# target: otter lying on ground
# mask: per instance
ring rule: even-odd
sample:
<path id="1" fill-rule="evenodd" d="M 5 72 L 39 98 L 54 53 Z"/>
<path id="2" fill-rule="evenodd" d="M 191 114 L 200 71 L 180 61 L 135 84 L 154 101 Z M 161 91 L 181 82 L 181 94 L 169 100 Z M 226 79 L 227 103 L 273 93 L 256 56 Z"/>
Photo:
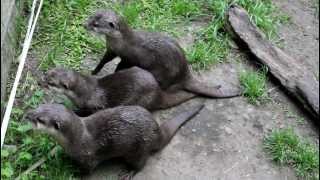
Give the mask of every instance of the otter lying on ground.
<path id="1" fill-rule="evenodd" d="M 107 44 L 107 50 L 104 56 L 98 65 L 92 73 L 97 74 L 105 64 L 117 56 L 121 57 L 121 61 L 118 65 L 116 71 L 128 68 L 133 66 L 137 66 L 151 72 L 163 90 L 168 88 L 180 90 L 185 90 L 202 96 L 224 98 L 237 96 L 241 94 L 240 90 L 228 90 L 223 92 L 217 87 L 209 87 L 195 79 L 190 72 L 184 52 L 177 42 L 173 39 L 159 33 L 139 31 L 131 29 L 124 19 L 111 10 L 104 11 L 98 11 L 88 19 L 85 25 L 86 29 L 106 36 Z"/>
<path id="2" fill-rule="evenodd" d="M 193 108 L 192 110 L 182 113 L 173 119 L 165 122 L 159 126 L 150 113 L 144 108 L 137 106 L 123 106 L 102 110 L 95 113 L 90 116 L 81 118 L 60 104 L 42 104 L 37 109 L 27 112 L 26 119 L 32 123 L 34 128 L 42 130 L 56 138 L 67 154 L 83 168 L 90 172 L 99 164 L 103 161 L 113 158 L 123 158 L 124 161 L 134 169 L 127 176 L 131 177 L 145 165 L 147 159 L 152 153 L 160 150 L 166 146 L 179 128 L 187 121 L 197 114 L 205 105 L 201 105 Z"/>
<path id="3" fill-rule="evenodd" d="M 45 78 L 46 82 L 49 86 L 57 88 L 63 92 L 66 96 L 70 98 L 77 107 L 81 109 L 77 112 L 86 112 L 82 114 L 90 114 L 102 109 L 114 107 L 122 105 L 139 105 L 149 110 L 162 109 L 172 107 L 188 100 L 195 96 L 195 94 L 183 91 L 174 91 L 170 92 L 161 90 L 157 82 L 152 75 L 152 74 L 138 67 L 132 67 L 101 78 L 93 76 L 86 76 L 75 71 L 62 68 L 55 68 L 47 72 Z"/>

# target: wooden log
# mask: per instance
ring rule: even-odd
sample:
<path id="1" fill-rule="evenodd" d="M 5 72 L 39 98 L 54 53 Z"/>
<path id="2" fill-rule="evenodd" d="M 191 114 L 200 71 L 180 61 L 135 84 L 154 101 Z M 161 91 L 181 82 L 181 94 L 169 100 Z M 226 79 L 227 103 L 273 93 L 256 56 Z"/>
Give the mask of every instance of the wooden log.
<path id="1" fill-rule="evenodd" d="M 232 5 L 227 12 L 228 29 L 232 32 L 238 42 L 245 46 L 256 58 L 261 63 L 267 66 L 271 74 L 280 81 L 281 85 L 286 88 L 288 92 L 296 98 L 311 114 L 314 118 L 319 119 L 319 82 L 313 73 L 309 71 L 295 59 L 278 48 L 265 38 L 265 35 L 251 22 L 247 12 L 242 8 L 236 5 Z"/>

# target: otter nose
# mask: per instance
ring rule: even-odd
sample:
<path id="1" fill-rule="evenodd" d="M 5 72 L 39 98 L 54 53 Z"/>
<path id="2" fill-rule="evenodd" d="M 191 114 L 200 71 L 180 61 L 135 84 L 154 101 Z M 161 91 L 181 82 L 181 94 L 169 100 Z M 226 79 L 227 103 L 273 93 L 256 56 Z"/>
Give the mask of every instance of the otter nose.
<path id="1" fill-rule="evenodd" d="M 88 24 L 90 23 L 87 22 L 83 23 L 83 27 L 87 30 L 89 30 L 90 25 Z"/>
<path id="2" fill-rule="evenodd" d="M 57 72 L 55 70 L 51 70 L 47 72 L 43 79 L 44 82 L 46 82 L 47 86 L 54 84 L 54 79 L 57 75 Z"/>
<path id="3" fill-rule="evenodd" d="M 44 88 L 48 88 L 48 80 L 46 75 L 43 75 L 39 78 L 38 85 Z"/>

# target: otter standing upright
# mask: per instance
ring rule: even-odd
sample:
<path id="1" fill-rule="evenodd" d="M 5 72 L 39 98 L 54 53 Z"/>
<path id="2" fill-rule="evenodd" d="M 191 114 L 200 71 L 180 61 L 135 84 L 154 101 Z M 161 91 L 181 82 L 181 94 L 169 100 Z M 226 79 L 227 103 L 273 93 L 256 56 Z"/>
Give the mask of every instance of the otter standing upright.
<path id="1" fill-rule="evenodd" d="M 121 61 L 117 67 L 116 71 L 134 66 L 140 67 L 152 73 L 153 75 L 159 83 L 160 87 L 165 90 L 169 88 L 175 90 L 182 89 L 193 93 L 210 97 L 232 97 L 240 95 L 240 90 L 223 92 L 217 87 L 209 87 L 193 78 L 189 69 L 185 55 L 182 49 L 175 40 L 162 34 L 153 32 L 137 31 L 130 28 L 123 18 L 110 9 L 105 11 L 99 11 L 94 15 L 89 18 L 85 26 L 88 30 L 93 31 L 106 36 L 107 44 L 107 50 L 103 58 L 93 72 L 93 74 L 97 74 L 105 64 L 117 56 L 121 57 Z"/>
<path id="2" fill-rule="evenodd" d="M 86 170 L 90 172 L 99 164 L 104 161 L 113 158 L 123 158 L 133 169 L 129 175 L 132 176 L 144 166 L 148 157 L 154 152 L 158 151 L 165 147 L 180 127 L 198 113 L 203 107 L 203 105 L 198 106 L 186 112 L 182 113 L 175 118 L 165 122 L 160 125 L 154 120 L 151 113 L 139 106 L 120 106 L 113 108 L 102 110 L 88 117 L 81 118 L 60 104 L 45 104 L 38 107 L 38 108 L 27 113 L 26 117 L 33 125 L 35 129 L 38 129 L 50 134 L 56 139 L 68 154 Z"/>

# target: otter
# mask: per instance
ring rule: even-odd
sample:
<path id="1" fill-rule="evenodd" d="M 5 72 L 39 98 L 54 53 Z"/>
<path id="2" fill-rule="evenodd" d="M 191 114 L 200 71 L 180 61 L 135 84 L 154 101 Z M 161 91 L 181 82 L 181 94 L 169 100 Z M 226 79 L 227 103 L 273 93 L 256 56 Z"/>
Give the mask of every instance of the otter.
<path id="1" fill-rule="evenodd" d="M 232 90 L 230 89 L 223 92 L 221 91 L 220 86 L 214 87 L 209 87 L 194 78 L 191 73 L 183 50 L 176 40 L 160 33 L 141 31 L 131 29 L 124 19 L 113 11 L 111 10 L 101 10 L 89 17 L 84 26 L 88 31 L 92 31 L 99 34 L 105 35 L 107 43 L 107 51 L 97 66 L 92 72 L 94 75 L 98 73 L 106 63 L 118 56 L 121 58 L 121 62 L 117 66 L 116 71 L 128 68 L 133 66 L 137 66 L 150 72 L 151 72 L 158 82 L 161 88 L 165 90 L 170 87 L 170 88 L 181 89 L 200 95 L 215 98 L 225 98 L 238 96 L 241 94 L 240 90 Z"/>
<path id="2" fill-rule="evenodd" d="M 49 86 L 56 88 L 72 100 L 71 101 L 79 108 L 77 115 L 83 114 L 82 116 L 93 113 L 101 109 L 110 108 L 122 105 L 136 105 L 141 106 L 149 110 L 165 109 L 179 104 L 195 97 L 195 94 L 180 90 L 181 91 L 163 91 L 159 86 L 152 74 L 138 67 L 131 67 L 103 77 L 98 77 L 87 75 L 87 76 L 73 70 L 69 70 L 64 68 L 55 68 L 48 71 L 44 79 Z"/>
<path id="3" fill-rule="evenodd" d="M 191 110 L 182 113 L 178 115 L 173 119 L 165 122 L 160 125 L 153 119 L 152 114 L 145 109 L 139 106 L 120 106 L 99 111 L 87 117 L 79 117 L 63 105 L 59 104 L 42 104 L 37 109 L 27 112 L 25 118 L 33 125 L 34 129 L 43 131 L 53 136 L 64 149 L 67 154 L 87 173 L 91 172 L 102 162 L 110 159 L 119 158 L 123 160 L 130 167 L 130 171 L 124 175 L 131 177 L 144 166 L 148 157 L 154 153 L 164 148 L 182 125 L 199 113 L 204 106 L 203 104 L 195 107 Z"/>

